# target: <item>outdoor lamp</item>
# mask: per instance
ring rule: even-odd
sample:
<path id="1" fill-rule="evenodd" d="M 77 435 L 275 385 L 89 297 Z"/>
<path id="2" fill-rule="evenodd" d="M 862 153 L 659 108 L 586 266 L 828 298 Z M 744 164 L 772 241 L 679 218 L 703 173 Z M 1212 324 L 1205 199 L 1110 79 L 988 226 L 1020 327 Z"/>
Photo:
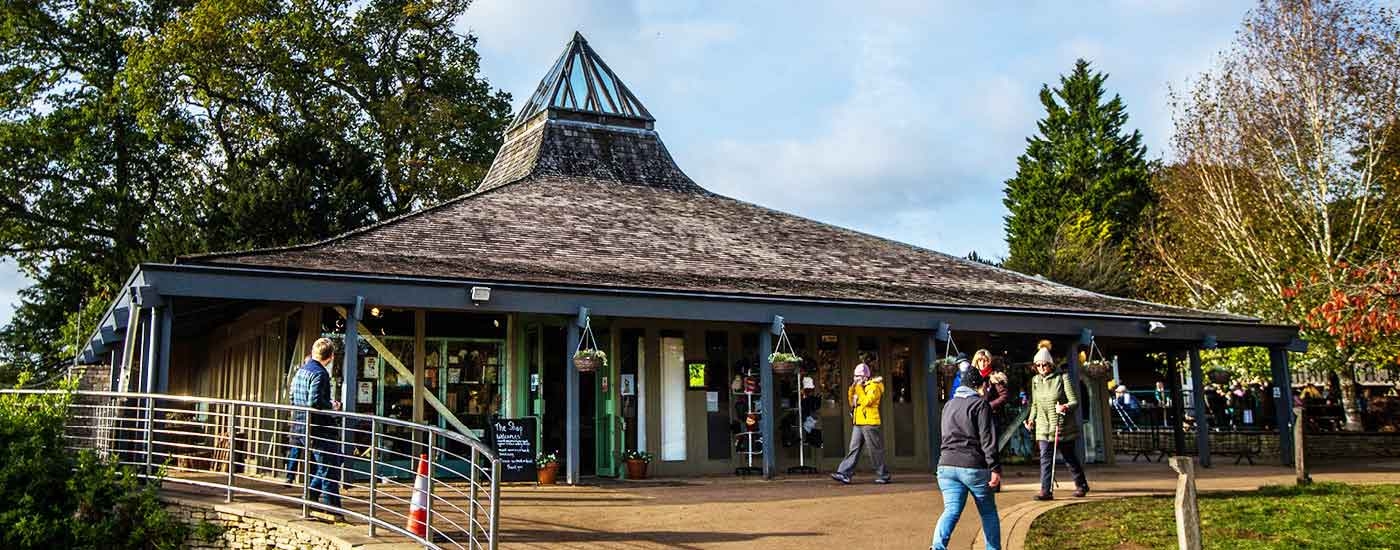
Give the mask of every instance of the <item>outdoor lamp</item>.
<path id="1" fill-rule="evenodd" d="M 489 287 L 474 286 L 470 288 L 470 299 L 474 305 L 479 305 L 479 304 L 490 300 L 491 290 Z"/>
<path id="2" fill-rule="evenodd" d="M 1164 323 L 1157 321 L 1149 321 L 1147 324 L 1147 332 L 1150 334 L 1157 334 L 1165 330 L 1166 326 Z"/>

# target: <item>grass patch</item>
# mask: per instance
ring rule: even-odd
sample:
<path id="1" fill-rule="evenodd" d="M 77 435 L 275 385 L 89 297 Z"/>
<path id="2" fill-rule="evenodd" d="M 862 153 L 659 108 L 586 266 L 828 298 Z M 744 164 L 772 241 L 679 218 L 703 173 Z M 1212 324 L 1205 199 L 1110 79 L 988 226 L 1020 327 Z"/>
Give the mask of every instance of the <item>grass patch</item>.
<path id="1" fill-rule="evenodd" d="M 1320 483 L 1305 487 L 1269 486 L 1253 492 L 1210 493 L 1199 497 L 1205 549 L 1265 549 L 1288 548 L 1327 549 L 1400 549 L 1400 485 L 1349 485 L 1338 483 Z M 1140 497 L 1089 502 L 1057 508 L 1035 519 L 1026 542 L 1029 550 L 1118 549 L 1136 548 L 1169 550 L 1177 548 L 1172 496 Z"/>

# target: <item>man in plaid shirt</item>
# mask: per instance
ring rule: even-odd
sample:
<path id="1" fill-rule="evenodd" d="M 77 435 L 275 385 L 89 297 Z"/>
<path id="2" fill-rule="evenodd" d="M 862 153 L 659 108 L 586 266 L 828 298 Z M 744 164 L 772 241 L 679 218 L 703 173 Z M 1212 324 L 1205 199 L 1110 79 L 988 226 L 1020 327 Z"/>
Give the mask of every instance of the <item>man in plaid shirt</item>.
<path id="1" fill-rule="evenodd" d="M 339 469 L 341 464 L 341 447 L 335 419 L 332 415 L 312 414 L 310 419 L 312 460 L 314 464 L 309 483 L 310 495 L 323 504 L 339 508 L 341 504 L 338 488 Z M 334 343 L 325 337 L 314 342 L 311 355 L 296 374 L 292 382 L 291 393 L 292 405 L 321 410 L 339 410 L 339 403 L 331 399 L 331 387 L 329 369 L 333 363 L 334 353 Z M 307 421 L 304 411 L 295 411 L 292 420 L 292 432 L 301 435 L 291 437 L 294 447 L 289 455 L 288 482 L 294 478 L 297 450 L 305 444 L 303 438 Z"/>

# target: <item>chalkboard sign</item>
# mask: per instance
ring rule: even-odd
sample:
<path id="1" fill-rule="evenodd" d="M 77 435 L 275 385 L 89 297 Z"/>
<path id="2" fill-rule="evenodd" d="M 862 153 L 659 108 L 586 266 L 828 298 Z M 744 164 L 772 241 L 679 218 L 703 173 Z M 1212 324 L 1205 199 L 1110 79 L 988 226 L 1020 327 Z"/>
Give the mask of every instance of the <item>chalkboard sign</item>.
<path id="1" fill-rule="evenodd" d="M 501 464 L 501 482 L 531 482 L 536 481 L 535 443 L 537 427 L 535 418 L 495 418 L 492 423 L 492 433 L 491 440 Z"/>

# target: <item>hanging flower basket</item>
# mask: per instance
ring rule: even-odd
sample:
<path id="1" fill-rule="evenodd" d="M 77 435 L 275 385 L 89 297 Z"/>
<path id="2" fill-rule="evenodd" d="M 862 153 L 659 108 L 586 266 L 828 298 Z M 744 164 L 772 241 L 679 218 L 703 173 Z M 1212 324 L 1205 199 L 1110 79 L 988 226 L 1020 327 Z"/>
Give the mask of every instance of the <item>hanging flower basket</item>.
<path id="1" fill-rule="evenodd" d="M 1091 380 L 1101 382 L 1108 380 L 1112 375 L 1112 365 L 1108 361 L 1100 360 L 1092 360 L 1086 362 L 1082 367 L 1082 371 L 1084 375 Z"/>
<path id="2" fill-rule="evenodd" d="M 935 368 L 944 376 L 953 376 L 956 374 L 958 361 L 956 357 L 947 356 L 935 361 L 933 368 Z"/>
<path id="3" fill-rule="evenodd" d="M 593 372 L 600 368 L 607 368 L 607 356 L 599 347 L 591 329 L 591 319 L 586 319 L 583 333 L 573 357 L 573 361 L 577 371 L 581 373 Z"/>
<path id="4" fill-rule="evenodd" d="M 780 374 L 788 374 L 794 372 L 801 362 L 801 358 L 793 353 L 781 352 L 775 352 L 769 355 L 769 360 L 772 365 L 773 372 Z"/>
<path id="5" fill-rule="evenodd" d="M 586 349 L 576 352 L 573 361 L 576 368 L 579 372 L 594 372 L 600 367 L 606 367 L 606 356 L 604 352 L 597 350 Z"/>
<path id="6" fill-rule="evenodd" d="M 1207 375 L 1212 382 L 1217 384 L 1224 385 L 1228 384 L 1232 377 L 1232 373 L 1226 369 L 1217 368 L 1209 371 Z"/>

